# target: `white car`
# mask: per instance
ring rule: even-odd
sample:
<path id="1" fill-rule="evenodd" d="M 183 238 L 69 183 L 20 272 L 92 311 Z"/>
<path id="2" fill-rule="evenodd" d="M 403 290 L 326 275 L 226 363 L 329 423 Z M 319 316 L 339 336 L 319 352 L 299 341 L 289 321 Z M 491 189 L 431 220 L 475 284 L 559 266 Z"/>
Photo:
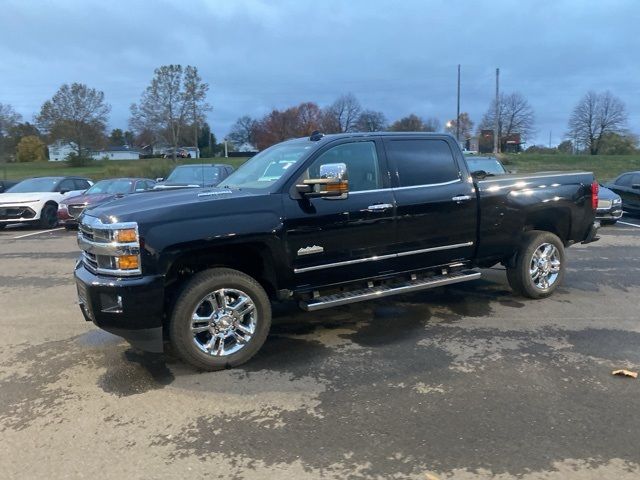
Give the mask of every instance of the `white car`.
<path id="1" fill-rule="evenodd" d="M 78 177 L 40 177 L 23 180 L 0 195 L 0 231 L 9 224 L 22 223 L 33 223 L 43 228 L 53 228 L 57 223 L 57 214 L 58 204 L 65 198 L 81 194 L 93 184 L 89 179 Z"/>

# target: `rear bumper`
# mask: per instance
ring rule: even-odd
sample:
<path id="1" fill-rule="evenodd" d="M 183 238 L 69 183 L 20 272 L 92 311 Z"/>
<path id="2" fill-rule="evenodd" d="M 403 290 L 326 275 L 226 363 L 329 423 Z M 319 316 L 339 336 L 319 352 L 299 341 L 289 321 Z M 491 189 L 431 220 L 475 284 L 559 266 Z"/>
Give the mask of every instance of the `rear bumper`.
<path id="1" fill-rule="evenodd" d="M 164 287 L 162 276 L 156 276 L 133 278 L 119 278 L 96 275 L 89 270 L 79 261 L 74 273 L 78 291 L 80 307 L 86 321 L 91 321 L 99 328 L 122 337 L 134 346 L 146 351 L 163 352 L 163 321 Z"/>

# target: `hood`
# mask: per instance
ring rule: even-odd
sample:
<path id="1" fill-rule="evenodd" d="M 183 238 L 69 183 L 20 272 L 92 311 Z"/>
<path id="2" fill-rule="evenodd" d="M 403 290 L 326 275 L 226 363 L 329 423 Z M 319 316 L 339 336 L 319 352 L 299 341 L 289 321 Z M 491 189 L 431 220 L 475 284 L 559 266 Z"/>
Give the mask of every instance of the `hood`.
<path id="1" fill-rule="evenodd" d="M 0 205 L 4 203 L 17 203 L 30 201 L 34 200 L 39 201 L 46 199 L 59 197 L 61 195 L 54 192 L 32 192 L 30 193 L 4 193 L 0 194 Z"/>
<path id="2" fill-rule="evenodd" d="M 246 191 L 217 188 L 204 189 L 186 188 L 171 190 L 151 190 L 139 195 L 129 195 L 91 208 L 85 211 L 87 215 L 98 217 L 105 223 L 135 221 L 142 222 L 147 220 L 154 221 L 158 219 L 164 219 L 168 220 L 172 217 L 186 216 L 189 210 L 200 210 L 202 205 L 209 211 L 215 211 L 211 203 L 220 204 L 240 198 L 255 195 Z"/>
<path id="3" fill-rule="evenodd" d="M 117 197 L 117 195 L 111 194 L 91 194 L 87 195 L 80 195 L 67 198 L 64 199 L 64 203 L 68 205 L 71 204 L 80 204 L 93 205 L 104 202 L 108 201 Z"/>
<path id="4" fill-rule="evenodd" d="M 619 195 L 607 188 L 603 186 L 600 186 L 599 189 L 598 193 L 598 197 L 601 199 L 608 200 L 613 200 L 620 197 Z"/>

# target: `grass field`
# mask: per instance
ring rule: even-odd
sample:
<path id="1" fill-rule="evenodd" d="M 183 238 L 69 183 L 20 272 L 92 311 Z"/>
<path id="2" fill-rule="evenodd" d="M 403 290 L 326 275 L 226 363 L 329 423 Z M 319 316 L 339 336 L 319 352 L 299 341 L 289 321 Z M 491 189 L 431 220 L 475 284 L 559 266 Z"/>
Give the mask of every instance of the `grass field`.
<path id="1" fill-rule="evenodd" d="M 98 180 L 106 178 L 123 177 L 127 176 L 151 178 L 166 177 L 176 165 L 199 163 L 221 163 L 230 164 L 237 167 L 246 161 L 246 158 L 217 158 L 195 159 L 178 159 L 175 164 L 171 159 L 154 158 L 150 159 L 123 161 L 109 160 L 94 161 L 90 165 L 79 167 L 70 167 L 64 162 L 43 162 L 21 163 L 0 164 L 0 179 L 6 179 L 13 180 L 36 176 L 47 176 L 72 175 L 85 176 L 94 180 Z"/>
<path id="2" fill-rule="evenodd" d="M 571 170 L 590 171 L 594 173 L 599 181 L 607 181 L 613 179 L 623 172 L 640 170 L 640 154 L 634 155 L 607 156 L 569 155 L 558 154 L 554 155 L 525 154 L 505 156 L 505 163 L 508 163 L 507 169 L 516 169 L 518 173 L 529 173 L 543 171 Z"/>
<path id="3" fill-rule="evenodd" d="M 0 165 L 0 179 L 19 179 L 35 176 L 60 175 L 76 175 L 85 176 L 95 180 L 106 178 L 129 176 L 145 177 L 149 178 L 166 177 L 176 164 L 195 163 L 202 161 L 208 163 L 227 163 L 237 167 L 246 161 L 246 158 L 214 158 L 200 160 L 190 159 L 178 160 L 175 165 L 171 160 L 159 159 L 151 159 L 127 161 L 96 161 L 90 165 L 82 167 L 69 167 L 63 162 L 14 163 Z M 503 158 L 509 169 L 515 169 L 519 173 L 529 173 L 542 171 L 577 170 L 594 172 L 599 181 L 607 181 L 626 171 L 640 170 L 640 155 L 611 156 L 517 154 L 519 155 L 505 155 Z"/>

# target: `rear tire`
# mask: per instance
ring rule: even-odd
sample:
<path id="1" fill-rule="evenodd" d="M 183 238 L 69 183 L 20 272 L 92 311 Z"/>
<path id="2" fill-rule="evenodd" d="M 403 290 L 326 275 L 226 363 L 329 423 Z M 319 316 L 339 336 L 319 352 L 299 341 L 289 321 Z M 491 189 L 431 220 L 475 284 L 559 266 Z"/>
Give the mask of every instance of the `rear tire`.
<path id="1" fill-rule="evenodd" d="M 40 220 L 38 222 L 38 226 L 43 229 L 50 229 L 56 226 L 58 221 L 57 216 L 57 206 L 53 204 L 45 204 L 41 212 Z"/>
<path id="2" fill-rule="evenodd" d="M 238 366 L 246 362 L 256 354 L 266 340 L 271 324 L 271 307 L 269 299 L 263 287 L 253 278 L 239 271 L 226 268 L 215 268 L 196 273 L 186 284 L 179 295 L 170 318 L 169 331 L 171 345 L 176 354 L 184 361 L 201 370 L 214 371 Z"/>
<path id="3" fill-rule="evenodd" d="M 507 277 L 509 284 L 515 293 L 533 299 L 538 299 L 550 296 L 563 281 L 566 268 L 564 246 L 560 238 L 551 232 L 533 230 L 524 234 L 521 245 L 517 253 L 514 267 L 507 267 Z"/>

